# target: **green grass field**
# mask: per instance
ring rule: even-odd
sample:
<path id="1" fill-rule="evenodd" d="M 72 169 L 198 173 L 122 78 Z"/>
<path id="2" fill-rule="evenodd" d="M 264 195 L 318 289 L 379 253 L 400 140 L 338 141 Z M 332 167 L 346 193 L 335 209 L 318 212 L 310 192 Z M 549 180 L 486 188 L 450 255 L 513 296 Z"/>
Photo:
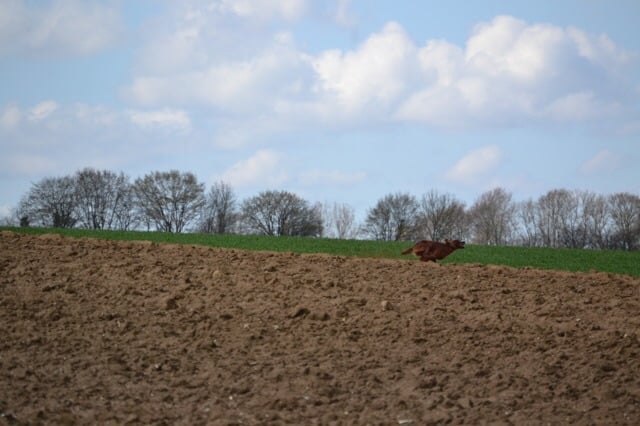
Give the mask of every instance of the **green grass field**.
<path id="1" fill-rule="evenodd" d="M 389 242 L 362 240 L 344 240 L 317 238 L 190 234 L 174 234 L 155 232 L 127 231 L 106 231 L 70 229 L 22 228 L 9 228 L 5 227 L 0 229 L 30 234 L 56 233 L 77 238 L 88 237 L 115 240 L 145 240 L 161 243 L 194 244 L 215 247 L 302 253 L 322 253 L 346 256 L 416 260 L 412 255 L 401 256 L 400 251 L 411 246 L 412 242 Z M 456 251 L 441 263 L 471 263 L 504 265 L 518 268 L 523 267 L 587 272 L 592 270 L 630 275 L 640 277 L 640 252 L 631 252 L 607 250 L 588 250 L 467 245 L 465 249 Z"/>

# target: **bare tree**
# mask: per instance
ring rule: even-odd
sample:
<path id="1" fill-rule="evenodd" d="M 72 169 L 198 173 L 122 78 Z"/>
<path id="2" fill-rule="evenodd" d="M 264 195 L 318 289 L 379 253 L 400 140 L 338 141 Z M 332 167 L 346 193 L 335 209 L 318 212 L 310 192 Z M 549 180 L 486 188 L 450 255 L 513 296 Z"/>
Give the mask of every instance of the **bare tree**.
<path id="1" fill-rule="evenodd" d="M 540 197 L 537 203 L 536 218 L 536 222 L 538 226 L 542 246 L 549 247 L 561 247 L 563 244 L 565 223 L 569 215 L 569 211 L 573 203 L 571 194 L 568 190 L 560 189 L 555 189 Z"/>
<path id="2" fill-rule="evenodd" d="M 197 216 L 204 203 L 204 184 L 198 182 L 196 177 L 191 173 L 181 173 L 176 170 L 166 172 L 154 172 L 137 179 L 133 185 L 138 207 L 142 216 L 150 223 L 154 224 L 158 231 L 181 233 Z"/>
<path id="3" fill-rule="evenodd" d="M 118 201 L 114 207 L 113 229 L 122 230 L 129 230 L 134 229 L 139 225 L 140 221 L 139 208 L 137 208 L 137 203 L 133 185 L 128 183 L 125 187 L 121 188 Z"/>
<path id="4" fill-rule="evenodd" d="M 76 204 L 78 211 L 80 226 L 89 229 L 120 229 L 128 222 L 121 220 L 126 217 L 127 209 L 130 213 L 133 207 L 130 202 L 130 187 L 129 178 L 122 173 L 118 174 L 107 170 L 99 171 L 90 168 L 86 168 L 77 172 L 75 176 L 76 186 Z"/>
<path id="5" fill-rule="evenodd" d="M 355 218 L 355 210 L 349 204 L 334 204 L 333 209 L 333 221 L 337 235 L 337 238 L 342 239 L 354 239 L 357 235 L 357 228 Z"/>
<path id="6" fill-rule="evenodd" d="M 350 205 L 343 203 L 334 203 L 330 206 L 326 205 L 323 208 L 324 227 L 326 235 L 333 238 L 344 239 L 351 239 L 356 238 L 358 231 L 355 219 L 355 210 Z"/>
<path id="7" fill-rule="evenodd" d="M 238 213 L 236 209 L 237 200 L 234 192 L 230 185 L 221 181 L 213 184 L 205 197 L 205 201 L 199 221 L 198 230 L 204 233 L 224 234 L 230 232 L 238 219 Z"/>
<path id="8" fill-rule="evenodd" d="M 436 190 L 432 190 L 422 196 L 420 203 L 418 214 L 418 225 L 419 232 L 424 238 L 436 241 L 455 238 L 464 239 L 466 234 L 466 221 L 465 204 L 457 199 L 451 194 L 440 194 Z"/>
<path id="9" fill-rule="evenodd" d="M 607 245 L 609 226 L 608 208 L 605 198 L 590 191 L 570 191 L 563 189 L 555 189 L 540 197 L 536 204 L 534 217 L 538 235 L 541 245 L 549 247 L 594 248 L 602 248 Z"/>
<path id="10" fill-rule="evenodd" d="M 566 191 L 567 195 L 564 199 L 564 204 L 561 210 L 560 221 L 561 225 L 560 232 L 560 242 L 562 247 L 577 248 L 584 248 L 587 240 L 586 235 L 586 229 L 582 212 L 581 200 L 577 191 Z"/>
<path id="11" fill-rule="evenodd" d="M 503 245 L 513 243 L 512 234 L 514 229 L 515 211 L 515 205 L 512 199 L 512 194 L 501 188 L 496 188 L 482 194 L 474 203 L 470 210 L 470 218 L 471 218 L 475 242 L 481 244 Z"/>
<path id="12" fill-rule="evenodd" d="M 321 236 L 323 230 L 321 210 L 321 205 L 310 206 L 308 202 L 295 194 L 285 191 L 269 191 L 261 192 L 261 193 L 244 201 L 241 207 L 242 219 L 247 232 L 273 236 Z"/>
<path id="13" fill-rule="evenodd" d="M 22 199 L 19 204 L 18 211 L 18 215 L 22 224 L 26 224 L 47 227 L 71 228 L 77 223 L 75 199 L 75 181 L 73 177 L 69 176 L 57 178 L 45 178 L 33 185 L 29 191 Z"/>
<path id="14" fill-rule="evenodd" d="M 606 225 L 606 203 L 598 198 L 597 194 L 587 191 L 566 191 L 564 196 L 560 198 L 565 204 L 559 210 L 559 221 L 561 225 L 560 238 L 561 245 L 565 247 L 576 248 L 590 248 L 594 247 L 594 243 L 600 238 L 598 235 L 604 232 Z"/>
<path id="15" fill-rule="evenodd" d="M 589 248 L 597 248 L 601 249 L 606 248 L 609 240 L 610 224 L 609 208 L 605 197 L 601 195 L 588 191 L 583 191 L 578 194 L 580 200 L 582 219 L 582 225 L 584 228 L 585 236 L 584 247 Z"/>
<path id="16" fill-rule="evenodd" d="M 522 203 L 518 206 L 518 214 L 520 229 L 520 243 L 528 246 L 539 245 L 550 247 L 594 248 L 606 248 L 609 240 L 610 226 L 609 208 L 605 197 L 589 191 L 569 191 L 562 189 L 555 189 L 540 197 L 537 202 L 529 201 Z"/>
<path id="17" fill-rule="evenodd" d="M 608 202 L 610 209 L 612 224 L 611 247 L 627 250 L 636 250 L 640 249 L 640 197 L 627 193 L 616 193 L 609 197 Z"/>
<path id="18" fill-rule="evenodd" d="M 418 207 L 415 197 L 409 194 L 397 193 L 387 195 L 378 201 L 374 208 L 369 210 L 364 227 L 364 232 L 376 240 L 391 241 L 407 240 L 415 238 L 416 222 L 416 218 Z"/>
<path id="19" fill-rule="evenodd" d="M 540 234 L 536 220 L 537 216 L 537 203 L 530 199 L 516 205 L 516 217 L 518 233 L 518 244 L 529 247 L 540 246 Z"/>

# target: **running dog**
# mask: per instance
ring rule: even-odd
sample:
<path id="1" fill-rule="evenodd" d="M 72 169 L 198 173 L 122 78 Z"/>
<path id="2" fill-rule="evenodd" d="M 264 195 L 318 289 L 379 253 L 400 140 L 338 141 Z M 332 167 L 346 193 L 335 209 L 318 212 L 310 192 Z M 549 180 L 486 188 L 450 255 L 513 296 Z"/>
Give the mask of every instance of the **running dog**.
<path id="1" fill-rule="evenodd" d="M 465 243 L 464 241 L 456 240 L 448 240 L 446 238 L 444 243 L 433 241 L 423 240 L 419 241 L 412 247 L 402 252 L 403 255 L 411 253 L 419 257 L 421 261 L 429 261 L 436 262 L 436 260 L 442 260 L 457 249 L 464 249 Z"/>

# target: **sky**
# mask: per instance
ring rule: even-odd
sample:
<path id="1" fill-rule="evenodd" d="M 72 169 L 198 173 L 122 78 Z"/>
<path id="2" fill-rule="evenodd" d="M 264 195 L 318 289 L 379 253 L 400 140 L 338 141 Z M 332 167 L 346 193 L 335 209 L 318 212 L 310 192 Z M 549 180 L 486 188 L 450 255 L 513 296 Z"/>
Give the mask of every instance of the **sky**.
<path id="1" fill-rule="evenodd" d="M 483 1 L 369 0 L 0 0 L 0 217 L 8 215 L 35 182 L 47 177 L 62 177 L 87 167 L 125 173 L 133 180 L 155 171 L 193 172 L 207 187 L 222 180 L 231 186 L 240 200 L 267 190 L 288 190 L 313 203 L 347 203 L 361 216 L 381 198 L 390 193 L 409 193 L 419 198 L 430 190 L 452 194 L 469 206 L 484 192 L 500 186 L 513 194 L 514 201 L 534 199 L 553 189 L 587 190 L 607 195 L 623 191 L 640 195 L 640 3 L 635 0 L 489 0 Z"/>

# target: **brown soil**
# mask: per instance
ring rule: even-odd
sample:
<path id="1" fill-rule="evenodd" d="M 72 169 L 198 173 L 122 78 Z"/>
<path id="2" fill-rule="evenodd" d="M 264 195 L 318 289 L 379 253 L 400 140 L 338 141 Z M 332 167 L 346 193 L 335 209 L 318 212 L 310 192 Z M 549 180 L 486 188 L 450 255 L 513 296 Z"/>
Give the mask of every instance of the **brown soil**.
<path id="1" fill-rule="evenodd" d="M 63 424 L 420 424 L 440 423 L 467 424 L 640 424 L 640 278 L 602 273 L 573 273 L 474 265 L 436 265 L 418 262 L 230 250 L 136 242 L 115 242 L 48 235 L 38 237 L 2 232 L 0 239 L 0 424 Z"/>

